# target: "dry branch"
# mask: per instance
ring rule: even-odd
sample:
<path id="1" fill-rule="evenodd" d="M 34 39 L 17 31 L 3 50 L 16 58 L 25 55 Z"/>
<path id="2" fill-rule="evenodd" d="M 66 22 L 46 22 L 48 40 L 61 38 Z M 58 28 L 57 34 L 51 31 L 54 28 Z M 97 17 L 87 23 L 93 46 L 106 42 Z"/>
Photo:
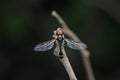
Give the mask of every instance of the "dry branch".
<path id="1" fill-rule="evenodd" d="M 61 56 L 59 55 L 60 51 L 60 50 L 59 46 L 56 46 L 54 50 L 54 55 L 57 56 L 58 58 L 65 68 L 65 69 L 67 72 L 69 76 L 70 80 L 77 80 L 77 79 L 73 70 L 68 59 L 67 54 L 66 56 L 66 52 L 63 45 L 62 47 L 61 45 L 62 55 L 63 53 L 63 58 L 58 57 Z"/>
<path id="2" fill-rule="evenodd" d="M 80 53 L 82 53 L 83 62 L 86 70 L 88 80 L 95 80 L 95 79 L 92 68 L 90 62 L 89 56 L 90 52 L 86 49 L 82 49 L 81 51 L 80 49 Z M 64 30 L 66 35 L 70 37 L 72 39 L 76 41 L 78 41 L 82 43 L 82 42 L 77 36 L 74 32 L 73 33 L 71 29 L 70 31 L 70 29 L 65 22 L 58 14 L 58 13 L 55 12 L 57 11 L 52 11 L 52 16 L 56 18 L 62 26 L 62 27 Z"/>

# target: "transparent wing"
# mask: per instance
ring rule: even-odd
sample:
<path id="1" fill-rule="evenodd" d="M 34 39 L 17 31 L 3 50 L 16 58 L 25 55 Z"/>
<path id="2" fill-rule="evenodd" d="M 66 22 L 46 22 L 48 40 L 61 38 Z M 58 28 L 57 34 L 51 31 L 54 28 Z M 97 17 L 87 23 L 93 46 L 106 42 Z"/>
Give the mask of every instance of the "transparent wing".
<path id="1" fill-rule="evenodd" d="M 66 42 L 68 47 L 74 49 L 79 50 L 87 48 L 87 47 L 84 43 L 78 42 L 72 41 L 74 40 L 65 39 Z"/>
<path id="2" fill-rule="evenodd" d="M 47 51 L 51 49 L 52 47 L 53 49 L 54 43 L 55 40 L 50 40 L 39 44 L 35 46 L 34 51 Z"/>

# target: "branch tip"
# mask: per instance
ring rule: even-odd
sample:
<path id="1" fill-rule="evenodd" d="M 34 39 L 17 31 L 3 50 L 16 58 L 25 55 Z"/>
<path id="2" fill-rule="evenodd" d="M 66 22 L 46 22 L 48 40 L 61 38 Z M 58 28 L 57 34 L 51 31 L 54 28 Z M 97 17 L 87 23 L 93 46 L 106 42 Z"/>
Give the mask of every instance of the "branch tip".
<path id="1" fill-rule="evenodd" d="M 54 9 L 51 14 L 53 16 L 57 15 L 56 14 L 56 11 Z"/>

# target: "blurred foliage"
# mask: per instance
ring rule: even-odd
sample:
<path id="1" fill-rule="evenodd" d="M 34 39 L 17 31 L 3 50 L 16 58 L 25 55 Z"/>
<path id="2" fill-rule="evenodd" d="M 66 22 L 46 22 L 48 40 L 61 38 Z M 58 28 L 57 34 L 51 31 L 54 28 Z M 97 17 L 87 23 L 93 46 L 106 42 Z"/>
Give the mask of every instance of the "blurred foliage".
<path id="1" fill-rule="evenodd" d="M 96 80 L 120 80 L 120 63 L 119 65 L 120 60 L 119 55 L 120 57 L 120 47 L 119 49 L 120 41 L 120 35 L 119 37 L 120 31 L 120 10 L 119 5 L 120 3 L 115 0 L 106 1 L 102 0 L 89 0 L 91 1 L 85 0 L 1 0 L 0 3 L 0 44 L 0 80 L 50 80 L 69 80 L 69 78 L 64 68 L 56 57 L 52 54 L 53 50 L 46 52 L 34 52 L 33 49 L 35 45 L 41 42 L 52 39 L 52 36 L 54 29 L 61 25 L 51 16 L 51 10 L 56 10 L 64 19 L 70 27 L 81 39 L 84 42 L 88 45 L 88 49 L 90 50 L 91 54 L 91 61 L 93 68 L 95 74 Z M 79 53 L 66 47 L 67 53 L 68 51 L 68 56 L 78 79 L 79 80 L 87 80 L 85 71 L 80 54 L 71 54 L 74 53 Z"/>

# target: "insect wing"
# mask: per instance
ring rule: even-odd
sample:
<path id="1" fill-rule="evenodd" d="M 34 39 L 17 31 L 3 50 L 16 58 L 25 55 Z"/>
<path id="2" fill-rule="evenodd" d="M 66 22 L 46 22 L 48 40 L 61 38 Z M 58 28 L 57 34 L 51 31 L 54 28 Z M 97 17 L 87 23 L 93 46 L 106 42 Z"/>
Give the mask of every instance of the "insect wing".
<path id="1" fill-rule="evenodd" d="M 50 40 L 39 44 L 36 46 L 35 45 L 34 51 L 47 51 L 53 48 L 54 44 L 54 40 Z"/>
<path id="2" fill-rule="evenodd" d="M 87 47 L 84 43 L 80 42 L 82 43 L 79 42 L 76 42 L 72 40 L 66 39 L 67 46 L 70 48 L 74 49 L 79 50 L 87 48 Z"/>

